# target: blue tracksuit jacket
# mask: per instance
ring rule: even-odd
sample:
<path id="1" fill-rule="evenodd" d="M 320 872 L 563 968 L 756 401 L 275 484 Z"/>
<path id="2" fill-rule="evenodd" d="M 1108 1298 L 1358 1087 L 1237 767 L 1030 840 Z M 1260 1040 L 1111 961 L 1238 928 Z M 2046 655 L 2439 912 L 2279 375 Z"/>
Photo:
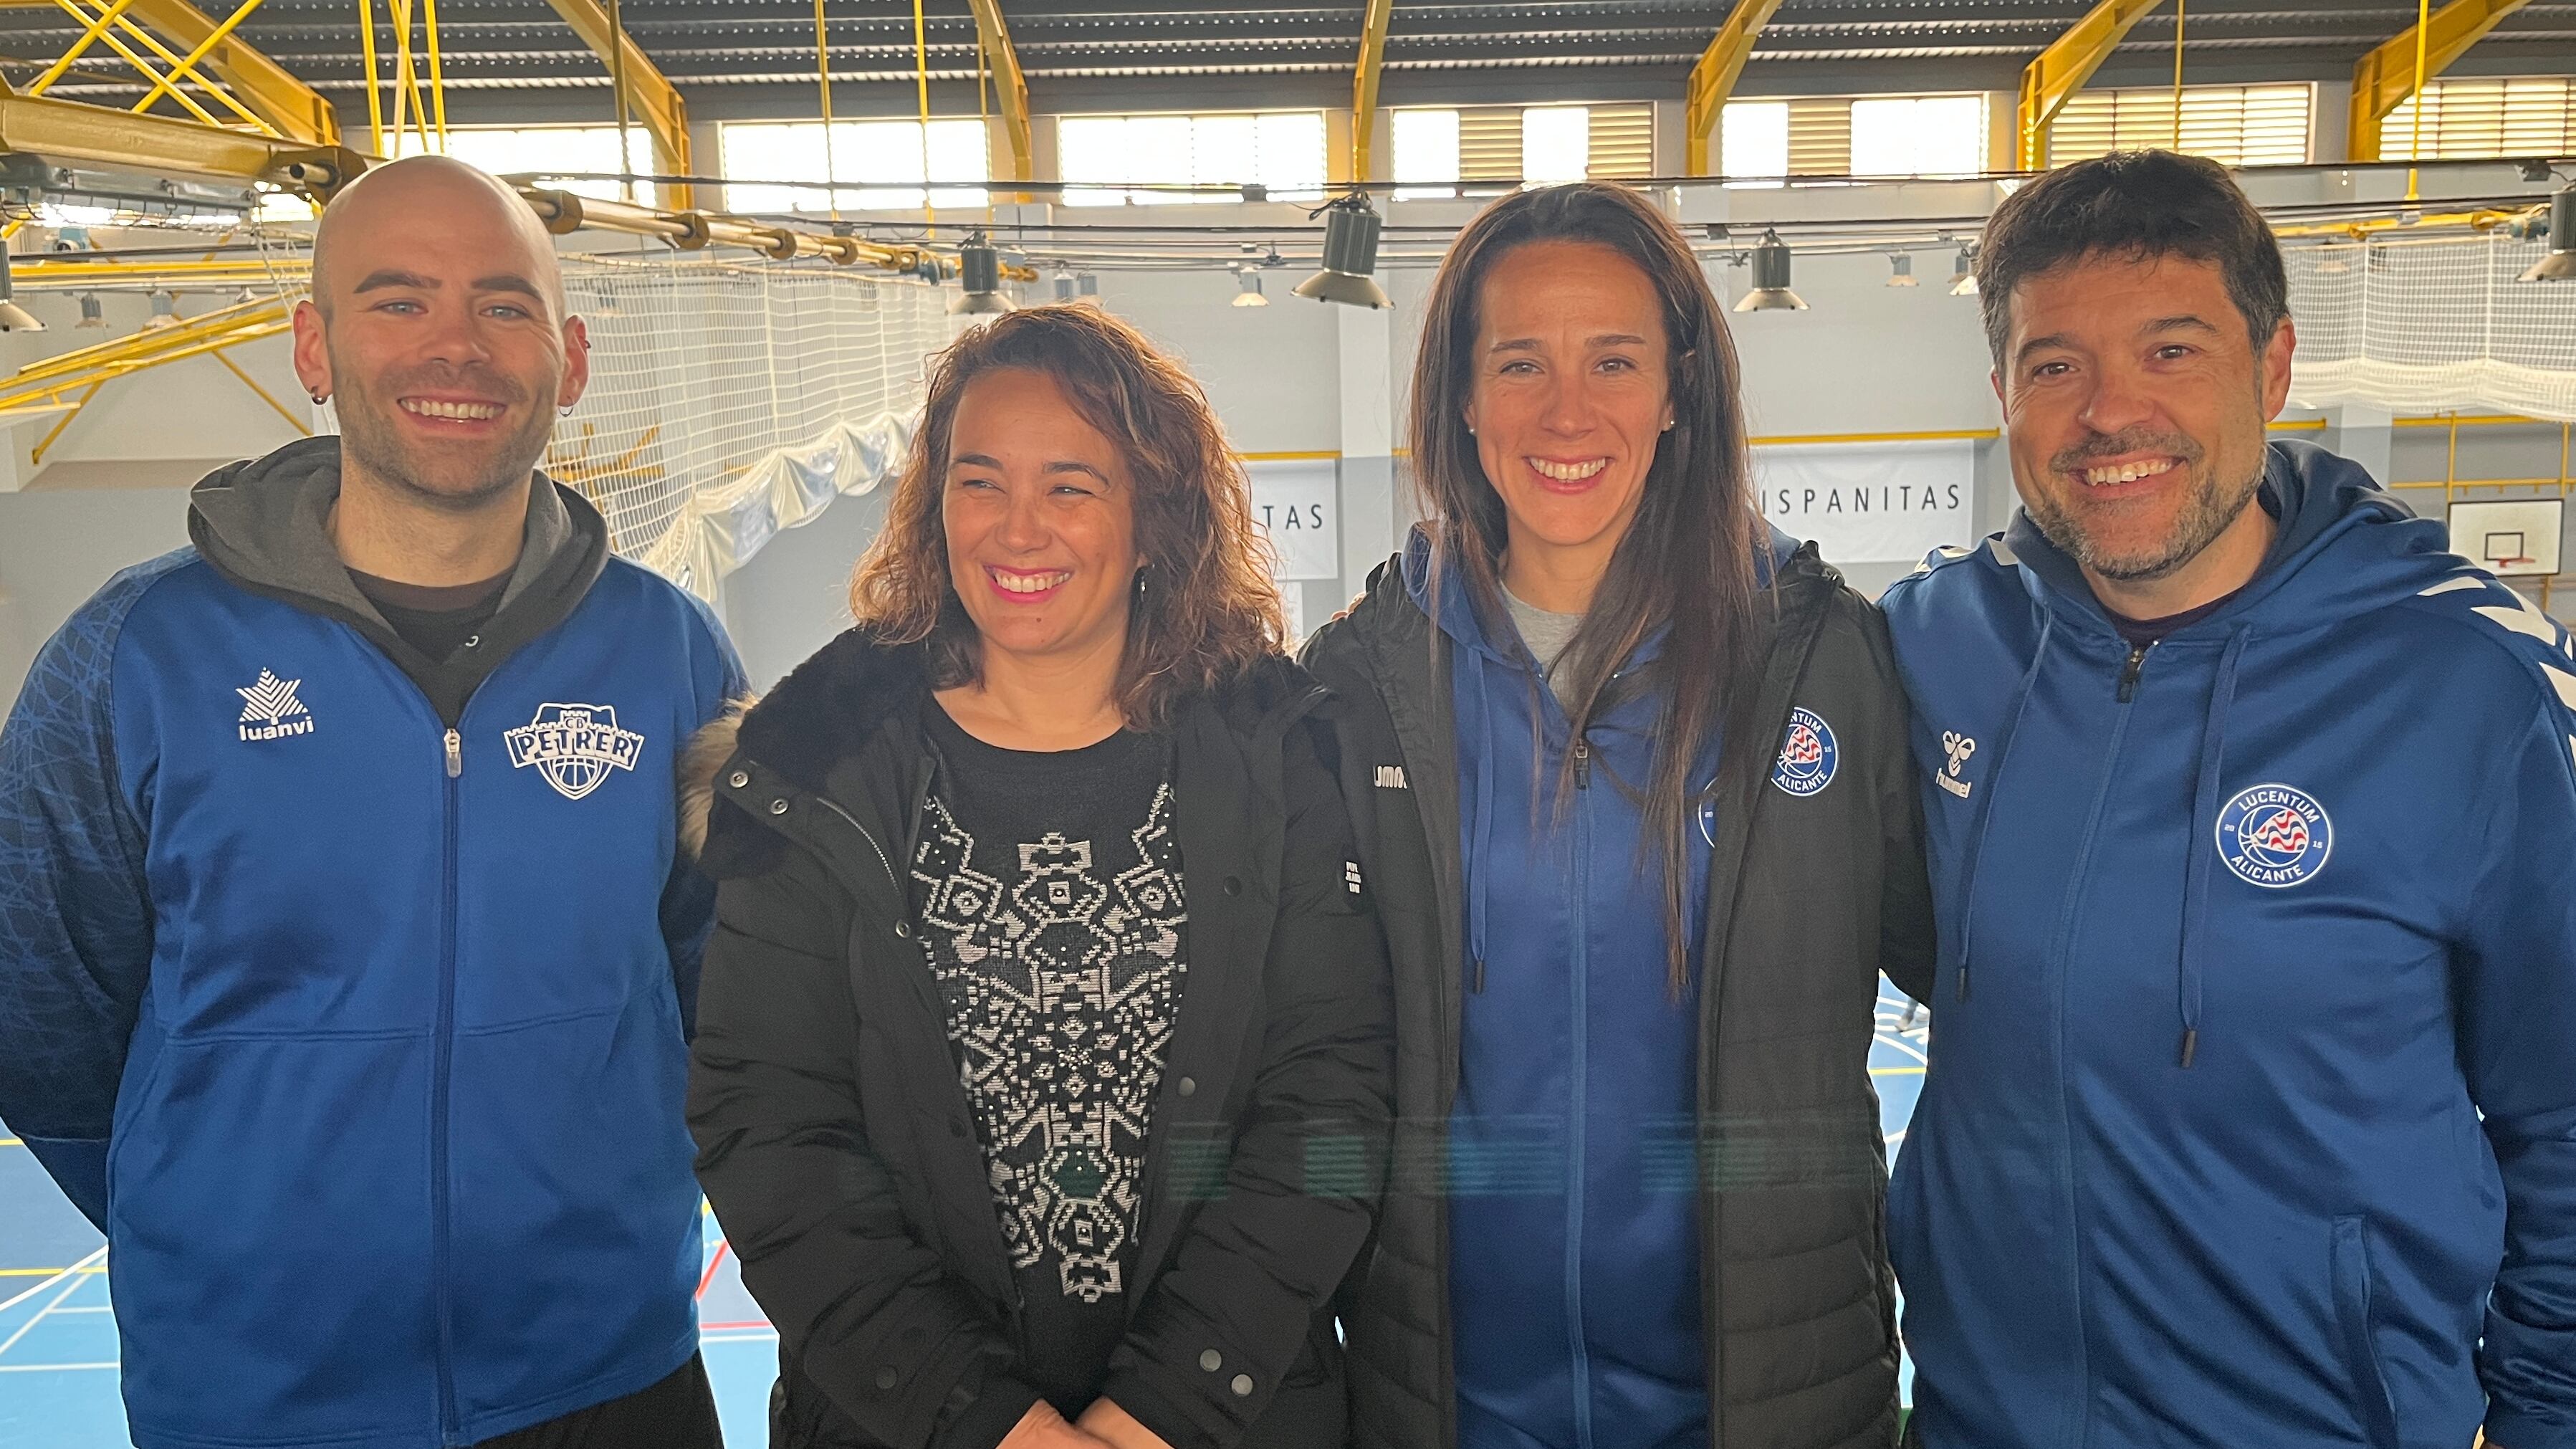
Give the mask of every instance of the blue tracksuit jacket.
<path id="1" fill-rule="evenodd" d="M 1930 1074 L 1896 1169 L 1889 1214 L 1923 1443 L 1934 1449 L 2133 1449 L 2177 1445 L 2465 1449 L 2481 1424 L 2502 1449 L 2576 1449 L 2576 731 L 2576 649 L 2565 630 L 2447 548 L 2441 524 L 2413 517 L 2350 462 L 2299 443 L 2272 443 L 2264 492 L 2281 528 L 2266 569 L 2222 610 L 2141 652 L 2119 638 L 2072 563 L 2022 518 L 2000 539 L 1936 557 L 1883 601 L 1911 698 L 1941 942 Z"/>
<path id="2" fill-rule="evenodd" d="M 0 1111 L 109 1238 L 129 1422 L 144 1449 L 271 1445 L 424 1449 L 475 1442 L 654 1384 L 694 1353 L 700 1206 L 681 1109 L 687 1061 L 682 1016 L 713 896 L 675 868 L 675 759 L 738 681 L 739 667 L 709 614 L 661 578 L 613 559 L 568 615 L 484 678 L 451 734 L 411 679 L 348 624 L 236 586 L 189 548 L 120 574 L 70 620 L 42 653 L 0 739 Z"/>
<path id="3" fill-rule="evenodd" d="M 1431 607 L 1429 549 L 1418 532 L 1403 560 L 1408 587 L 1451 639 L 1468 940 L 1458 1085 L 1451 1123 L 1450 1282 L 1460 1449 L 1658 1449 L 1705 1444 L 1708 1419 L 1696 1183 L 1698 987 L 1670 996 L 1658 855 L 1639 849 L 1643 823 L 1635 790 L 1649 778 L 1661 698 L 1643 693 L 1593 720 L 1570 803 L 1558 818 L 1554 785 L 1571 743 L 1569 721 L 1507 620 L 1489 637 L 1455 571 L 1442 573 L 1439 607 Z M 1698 941 L 1712 838 L 1705 828 L 1690 832 L 1685 939 Z M 1715 774 L 1713 745 L 1696 776 Z M 1651 639 L 1626 668 L 1652 659 Z M 1777 566 L 1795 547 L 1779 535 Z"/>

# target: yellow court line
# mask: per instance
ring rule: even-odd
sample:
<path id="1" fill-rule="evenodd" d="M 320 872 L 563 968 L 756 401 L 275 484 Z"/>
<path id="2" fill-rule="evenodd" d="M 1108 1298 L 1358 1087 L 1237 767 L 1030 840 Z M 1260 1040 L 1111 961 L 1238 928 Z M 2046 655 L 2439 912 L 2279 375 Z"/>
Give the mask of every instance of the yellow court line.
<path id="1" fill-rule="evenodd" d="M 24 1146 L 22 1140 L 15 1138 L 0 1139 L 0 1148 Z"/>
<path id="2" fill-rule="evenodd" d="M 104 1264 L 59 1268 L 0 1268 L 0 1277 L 55 1277 L 71 1274 L 89 1275 L 103 1274 L 108 1270 Z"/>
<path id="3" fill-rule="evenodd" d="M 1896 1075 L 1919 1075 L 1925 1073 L 1926 1067 L 1918 1065 L 1870 1069 L 1870 1076 Z"/>

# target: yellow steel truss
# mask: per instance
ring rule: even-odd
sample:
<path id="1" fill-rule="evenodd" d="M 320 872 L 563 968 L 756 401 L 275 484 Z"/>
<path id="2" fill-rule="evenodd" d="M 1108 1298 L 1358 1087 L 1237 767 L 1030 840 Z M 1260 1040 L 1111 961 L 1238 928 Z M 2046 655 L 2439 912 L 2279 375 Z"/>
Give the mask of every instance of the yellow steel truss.
<path id="1" fill-rule="evenodd" d="M 2431 12 L 2428 19 L 2373 49 L 2356 65 L 2351 99 L 2348 158 L 2355 161 L 2379 161 L 2383 149 L 2382 128 L 2385 118 L 2495 27 L 2500 20 L 2523 5 L 2527 0 L 2452 0 Z"/>
<path id="2" fill-rule="evenodd" d="M 2162 0 L 2100 0 L 2091 10 L 2041 52 L 2026 68 L 2022 80 L 2015 139 L 2017 169 L 2033 171 L 2045 169 L 2049 123 L 2116 48 L 2131 28 L 2156 7 Z"/>
<path id="3" fill-rule="evenodd" d="M 1740 75 L 1757 37 L 1779 6 L 1780 0 L 1737 0 L 1734 8 L 1692 70 L 1687 84 L 1685 124 L 1686 174 L 1696 176 L 1713 175 L 1709 146 L 1724 105 Z"/>

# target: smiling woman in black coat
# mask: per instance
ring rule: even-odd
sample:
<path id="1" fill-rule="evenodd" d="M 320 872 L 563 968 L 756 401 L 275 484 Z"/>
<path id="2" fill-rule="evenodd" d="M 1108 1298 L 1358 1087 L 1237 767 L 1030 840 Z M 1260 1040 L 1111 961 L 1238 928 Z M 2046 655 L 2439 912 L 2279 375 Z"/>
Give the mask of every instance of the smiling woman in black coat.
<path id="1" fill-rule="evenodd" d="M 1369 1233 L 1390 1107 L 1392 1054 L 1385 958 L 1315 714 L 1324 692 L 1280 654 L 1277 598 L 1257 555 L 1242 476 L 1196 387 L 1122 322 L 1079 305 L 1019 311 L 972 334 L 943 358 L 887 524 L 852 589 L 859 622 L 696 752 L 707 781 L 704 863 L 720 883 L 717 932 L 707 951 L 689 1102 L 703 1185 L 782 1344 L 773 1443 L 896 1449 L 1316 1449 L 1345 1442 L 1344 1385 L 1331 1301 Z"/>

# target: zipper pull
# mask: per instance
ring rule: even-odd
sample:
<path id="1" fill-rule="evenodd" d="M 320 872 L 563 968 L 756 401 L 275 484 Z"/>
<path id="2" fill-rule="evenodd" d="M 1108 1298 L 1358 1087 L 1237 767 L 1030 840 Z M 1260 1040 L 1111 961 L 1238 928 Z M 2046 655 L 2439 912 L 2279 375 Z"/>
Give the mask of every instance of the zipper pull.
<path id="1" fill-rule="evenodd" d="M 1955 976 L 1954 994 L 1956 1001 L 1965 1002 L 1969 997 L 1969 966 L 1963 960 Z"/>
<path id="2" fill-rule="evenodd" d="M 2137 644 L 2132 647 L 2118 680 L 2117 701 L 2124 704 L 2133 700 L 2144 659 L 2153 644 Z"/>
<path id="3" fill-rule="evenodd" d="M 1485 960 L 1480 956 L 1473 960 L 1473 974 L 1470 989 L 1471 994 L 1482 994 L 1485 984 Z"/>
<path id="4" fill-rule="evenodd" d="M 1575 785 L 1579 789 L 1589 788 L 1589 762 L 1590 752 L 1587 738 L 1577 738 L 1572 747 Z"/>
<path id="5" fill-rule="evenodd" d="M 452 728 L 445 731 L 444 742 L 446 776 L 452 780 L 461 776 L 461 736 L 458 730 Z"/>

